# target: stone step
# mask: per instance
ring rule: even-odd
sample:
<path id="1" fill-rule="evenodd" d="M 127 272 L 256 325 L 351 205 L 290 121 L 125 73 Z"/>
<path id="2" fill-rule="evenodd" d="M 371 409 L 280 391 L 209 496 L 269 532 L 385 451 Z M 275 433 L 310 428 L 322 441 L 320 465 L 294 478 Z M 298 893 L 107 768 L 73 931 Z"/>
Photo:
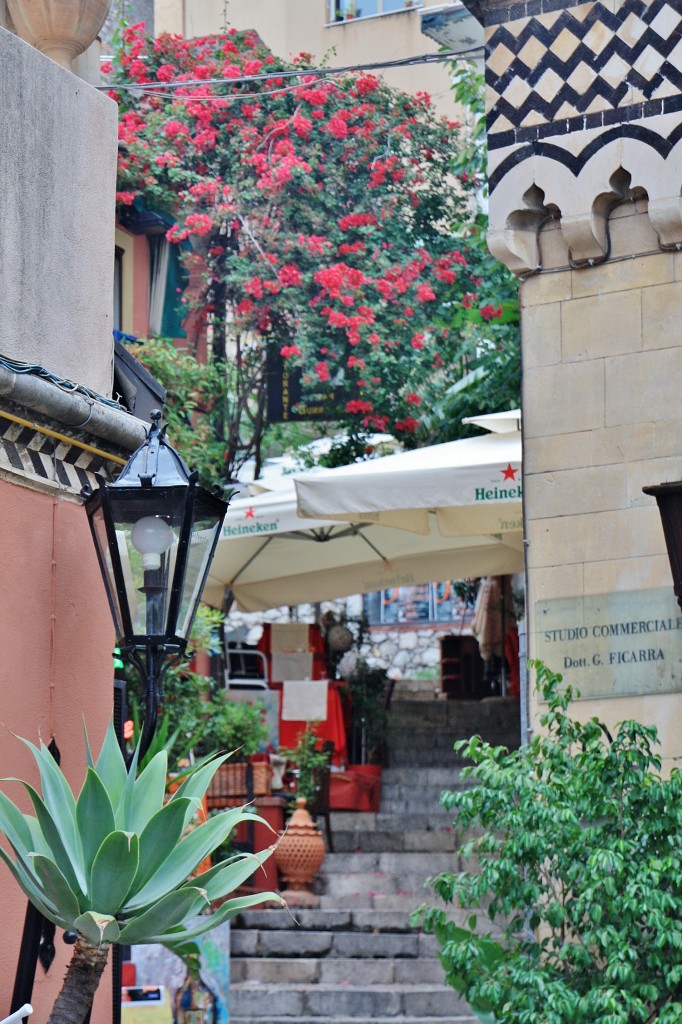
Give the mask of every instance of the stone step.
<path id="1" fill-rule="evenodd" d="M 434 958 L 415 960 L 364 958 L 265 958 L 240 958 L 232 956 L 230 967 L 230 983 L 293 984 L 381 985 L 394 984 L 406 984 L 442 986 L 444 981 L 443 970 L 438 960 Z"/>
<path id="2" fill-rule="evenodd" d="M 348 832 L 361 831 L 366 833 L 377 831 L 381 832 L 420 831 L 442 830 L 450 825 L 453 813 L 436 803 L 434 809 L 423 810 L 410 816 L 409 822 L 406 822 L 403 815 L 395 811 L 381 810 L 377 813 L 371 812 L 330 812 L 333 832 Z"/>
<path id="3" fill-rule="evenodd" d="M 434 937 L 417 932 L 372 932 L 298 931 L 287 929 L 233 929 L 231 937 L 231 958 L 247 957 L 284 958 L 407 958 L 414 959 L 437 956 L 437 944 Z"/>
<path id="4" fill-rule="evenodd" d="M 467 764 L 461 752 L 454 750 L 456 738 L 448 733 L 441 733 L 431 729 L 420 729 L 416 726 L 408 725 L 399 729 L 391 728 L 388 734 L 389 758 L 389 765 L 396 764 L 395 758 L 397 753 L 404 757 L 410 757 L 412 765 L 421 765 L 423 754 L 433 748 L 437 750 L 440 756 L 441 760 L 437 763 L 444 767 L 451 765 L 455 768 Z M 409 741 L 411 748 L 405 749 Z"/>
<path id="5" fill-rule="evenodd" d="M 461 767 L 453 770 L 450 766 L 430 767 L 418 767 L 406 768 L 389 766 L 384 769 L 382 775 L 382 786 L 402 785 L 409 786 L 430 786 L 446 788 L 453 788 L 457 785 L 463 784 L 461 778 Z"/>
<path id="6" fill-rule="evenodd" d="M 325 875 L 340 874 L 347 876 L 355 874 L 390 874 L 404 876 L 412 874 L 423 878 L 432 873 L 452 869 L 452 857 L 446 853 L 441 854 L 425 855 L 421 853 L 369 852 L 371 853 L 327 853 L 319 873 Z"/>
<path id="7" fill-rule="evenodd" d="M 441 819 L 440 825 L 449 814 L 452 819 L 452 813 L 444 809 L 441 804 L 439 791 L 421 793 L 414 791 L 410 796 L 392 796 L 382 797 L 380 813 L 401 819 L 404 825 L 412 824 L 412 818 L 418 816 L 422 818 L 425 814 L 435 816 Z M 409 815 L 409 821 L 405 820 L 405 815 Z"/>
<path id="8" fill-rule="evenodd" d="M 458 755 L 448 748 L 447 749 L 431 742 L 418 749 L 405 751 L 403 745 L 391 745 L 389 755 L 390 765 L 398 767 L 436 767 L 451 764 L 454 769 L 461 767 L 464 763 Z"/>
<path id="9" fill-rule="evenodd" d="M 340 874 L 325 875 L 321 871 L 316 881 L 316 893 L 336 899 L 338 907 L 344 901 L 352 901 L 359 897 L 365 896 L 374 897 L 380 895 L 419 895 L 423 893 L 426 878 L 438 873 L 438 869 L 431 871 L 427 870 L 417 875 L 371 872 L 356 872 L 350 875 Z M 454 866 L 450 861 L 450 867 Z"/>
<path id="10" fill-rule="evenodd" d="M 406 893 L 404 892 L 392 893 L 370 892 L 353 896 L 354 905 L 359 909 L 383 911 L 400 911 L 407 916 L 424 904 L 437 905 L 441 902 L 425 889 L 423 892 Z M 325 909 L 337 909 L 339 905 L 347 902 L 347 898 L 333 893 L 320 895 L 320 908 Z"/>
<path id="11" fill-rule="evenodd" d="M 436 699 L 424 703 L 394 698 L 391 702 L 389 713 L 389 722 L 400 721 L 422 726 L 428 722 L 456 729 L 459 735 L 465 737 L 476 734 L 484 736 L 488 730 L 498 731 L 502 728 L 509 728 L 512 732 L 519 722 L 519 701 L 511 698 L 495 696 L 478 700 Z"/>
<path id="12" fill-rule="evenodd" d="M 413 796 L 417 793 L 424 796 L 424 802 L 434 799 L 437 807 L 440 794 L 445 790 L 453 790 L 458 792 L 470 786 L 462 784 L 462 780 L 456 772 L 444 765 L 441 779 L 436 782 L 422 782 L 418 779 L 414 778 L 401 782 L 394 782 L 388 779 L 382 782 L 381 791 L 381 796 L 390 799 L 397 797 L 406 797 Z M 441 770 L 435 768 L 431 771 Z"/>
<path id="13" fill-rule="evenodd" d="M 230 985 L 230 1018 L 257 1018 L 260 1022 L 280 1017 L 301 1019 L 324 1018 L 337 1022 L 341 1018 L 349 1018 L 356 1022 L 360 1018 L 376 1019 L 389 1017 L 393 1021 L 400 1017 L 432 1018 L 441 1022 L 459 1017 L 466 1019 L 467 1005 L 452 989 L 442 986 L 407 984 L 338 985 L 310 984 L 262 984 L 258 982 L 239 982 Z"/>
<path id="14" fill-rule="evenodd" d="M 425 830 L 402 832 L 396 828 L 391 831 L 337 831 L 332 817 L 332 829 L 334 849 L 337 852 L 371 852 L 375 851 L 412 852 L 422 851 L 426 853 L 454 851 L 456 847 L 456 836 L 451 828 L 439 830 Z"/>
<path id="15" fill-rule="evenodd" d="M 439 672 L 429 679 L 400 679 L 396 681 L 393 693 L 392 704 L 396 702 L 429 701 L 440 699 L 441 687 Z"/>
<path id="16" fill-rule="evenodd" d="M 415 934 L 405 914 L 400 911 L 387 911 L 383 913 L 370 912 L 360 909 L 336 909 L 332 910 L 310 909 L 300 909 L 288 910 L 274 908 L 263 910 L 255 909 L 241 912 L 234 920 L 233 928 L 238 929 L 316 931 L 390 932 Z"/>
<path id="17" fill-rule="evenodd" d="M 330 1024 L 330 1019 L 336 1024 L 480 1024 L 479 1018 L 466 1014 L 446 1017 L 407 1016 L 402 1015 L 386 1017 L 380 1016 L 353 1016 L 349 1017 L 336 1015 L 332 1018 L 328 1016 L 305 1016 L 306 1024 Z M 257 1019 L 257 1024 L 292 1024 L 292 1016 L 274 1016 L 270 1014 L 256 1018 L 252 1015 L 242 1016 L 235 1014 L 231 1007 L 230 1018 L 230 1024 L 253 1024 Z"/>

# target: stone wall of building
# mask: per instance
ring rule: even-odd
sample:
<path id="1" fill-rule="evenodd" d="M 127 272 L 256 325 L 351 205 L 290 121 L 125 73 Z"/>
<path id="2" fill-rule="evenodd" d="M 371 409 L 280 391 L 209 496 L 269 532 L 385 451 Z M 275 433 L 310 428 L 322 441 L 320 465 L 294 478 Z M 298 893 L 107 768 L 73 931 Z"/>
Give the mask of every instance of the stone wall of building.
<path id="1" fill-rule="evenodd" d="M 41 366 L 107 397 L 111 395 L 113 367 L 112 319 L 113 311 L 114 203 L 117 148 L 117 104 L 0 27 L 0 221 L 3 235 L 0 250 L 0 291 L 3 315 L 0 319 L 0 356 Z"/>
<path id="2" fill-rule="evenodd" d="M 383 668 L 394 679 L 423 682 L 425 689 L 432 691 L 440 688 L 440 638 L 451 632 L 471 632 L 467 626 L 464 630 L 458 622 L 437 627 L 412 628 L 402 627 L 397 629 L 375 626 L 368 629 L 364 643 L 358 652 L 370 665 Z M 230 611 L 226 621 L 226 630 L 239 636 L 242 641 L 255 644 L 260 637 L 263 622 L 285 622 L 290 620 L 292 614 L 288 608 L 281 608 L 262 613 L 241 613 L 234 609 Z M 312 605 L 301 605 L 295 611 L 297 621 L 313 623 L 327 611 L 333 612 L 337 619 L 359 617 L 362 613 L 362 598 L 357 597 L 333 602 L 324 602 L 319 609 Z"/>
<path id="3" fill-rule="evenodd" d="M 641 487 L 682 477 L 682 410 L 675 400 L 682 364 L 679 324 L 682 317 L 682 59 L 680 7 L 666 0 L 611 0 L 583 2 L 482 0 L 472 4 L 486 24 L 491 249 L 519 275 L 522 312 L 524 479 L 529 650 L 582 689 L 581 712 L 602 715 L 611 723 L 633 716 L 658 724 L 667 758 L 682 756 L 682 621 L 672 595 L 671 577 L 657 508 Z"/>

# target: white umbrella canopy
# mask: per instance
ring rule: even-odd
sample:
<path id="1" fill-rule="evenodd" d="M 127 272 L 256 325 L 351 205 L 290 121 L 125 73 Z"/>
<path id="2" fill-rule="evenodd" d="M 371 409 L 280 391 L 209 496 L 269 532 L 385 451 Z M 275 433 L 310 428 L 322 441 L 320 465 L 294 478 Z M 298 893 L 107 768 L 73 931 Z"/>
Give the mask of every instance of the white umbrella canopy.
<path id="1" fill-rule="evenodd" d="M 357 522 L 370 522 L 426 534 L 432 530 L 431 513 L 435 512 L 440 534 L 451 537 L 469 537 L 493 534 L 521 536 L 522 524 L 521 440 L 519 431 L 515 430 L 439 444 L 335 469 L 294 477 L 300 516 Z M 481 569 L 475 575 L 486 575 Z"/>
<path id="2" fill-rule="evenodd" d="M 230 587 L 241 611 L 262 611 L 275 607 L 320 601 L 395 587 L 473 576 L 512 573 L 523 568 L 522 546 L 518 537 L 498 538 L 486 536 L 443 537 L 432 522 L 423 535 L 372 523 L 366 525 L 298 517 L 293 483 L 288 488 L 233 500 L 229 507 L 202 600 L 220 608 L 226 587 Z"/>
<path id="3" fill-rule="evenodd" d="M 495 413 L 466 417 L 461 421 L 465 424 L 473 424 L 492 432 L 499 433 L 518 431 L 521 429 L 521 413 L 520 409 L 516 409 Z"/>

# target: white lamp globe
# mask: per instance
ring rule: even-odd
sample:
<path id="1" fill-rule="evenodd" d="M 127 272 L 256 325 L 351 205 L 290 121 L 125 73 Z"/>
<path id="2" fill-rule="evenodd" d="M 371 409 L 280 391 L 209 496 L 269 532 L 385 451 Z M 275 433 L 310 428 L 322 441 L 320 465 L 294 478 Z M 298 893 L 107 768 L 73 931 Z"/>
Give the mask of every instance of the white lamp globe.
<path id="1" fill-rule="evenodd" d="M 135 549 L 141 554 L 144 568 L 152 570 L 159 569 L 161 565 L 161 555 L 170 548 L 174 537 L 171 527 L 161 518 L 157 516 L 146 516 L 136 522 L 131 533 L 131 541 Z"/>

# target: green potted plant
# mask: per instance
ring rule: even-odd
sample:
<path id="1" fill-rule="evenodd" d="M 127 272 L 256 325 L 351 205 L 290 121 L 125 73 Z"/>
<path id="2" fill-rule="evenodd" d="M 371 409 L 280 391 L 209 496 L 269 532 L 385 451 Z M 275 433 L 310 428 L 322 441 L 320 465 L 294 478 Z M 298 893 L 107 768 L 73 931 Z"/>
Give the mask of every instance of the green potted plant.
<path id="1" fill-rule="evenodd" d="M 308 723 L 305 730 L 299 734 L 296 748 L 289 749 L 281 749 L 279 753 L 294 765 L 296 776 L 296 796 L 305 798 L 309 809 L 314 810 L 315 802 L 321 783 L 321 774 L 328 768 L 330 755 L 328 751 L 319 748 L 319 740 L 314 731 L 312 723 Z"/>
<path id="2" fill-rule="evenodd" d="M 269 734 L 264 718 L 265 708 L 262 701 L 232 701 L 226 691 L 223 691 L 207 704 L 208 720 L 206 731 L 202 741 L 212 749 L 235 751 L 238 756 L 247 758 L 258 753 L 267 742 Z"/>
<path id="3" fill-rule="evenodd" d="M 234 756 L 229 763 L 222 765 L 216 774 L 207 794 L 208 808 L 212 809 L 232 805 L 236 798 L 249 798 L 269 794 L 271 773 L 269 762 L 262 760 L 247 765 L 248 760 L 258 754 L 268 741 L 269 731 L 264 718 L 265 709 L 262 701 L 246 702 L 231 700 L 228 693 L 223 691 L 207 704 L 207 718 L 206 731 L 202 739 L 205 749 L 234 752 Z"/>
<path id="4" fill-rule="evenodd" d="M 0 856 L 31 903 L 58 928 L 77 934 L 73 956 L 47 1024 L 83 1024 L 105 967 L 111 944 L 163 943 L 180 955 L 195 973 L 199 969 L 195 939 L 247 907 L 266 901 L 283 902 L 274 891 L 227 899 L 273 850 L 233 857 L 192 878 L 192 873 L 241 822 L 262 820 L 248 809 L 236 808 L 192 828 L 197 809 L 215 773 L 227 755 L 214 757 L 191 769 L 178 789 L 167 799 L 168 752 L 160 751 L 139 775 L 137 750 L 128 769 L 111 724 L 98 757 L 93 759 L 86 735 L 87 771 L 81 791 L 75 795 L 47 747 L 26 742 L 39 768 L 42 795 L 24 781 L 35 814 L 24 813 L 4 793 L 0 793 L 0 827 L 14 855 L 0 848 Z"/>

